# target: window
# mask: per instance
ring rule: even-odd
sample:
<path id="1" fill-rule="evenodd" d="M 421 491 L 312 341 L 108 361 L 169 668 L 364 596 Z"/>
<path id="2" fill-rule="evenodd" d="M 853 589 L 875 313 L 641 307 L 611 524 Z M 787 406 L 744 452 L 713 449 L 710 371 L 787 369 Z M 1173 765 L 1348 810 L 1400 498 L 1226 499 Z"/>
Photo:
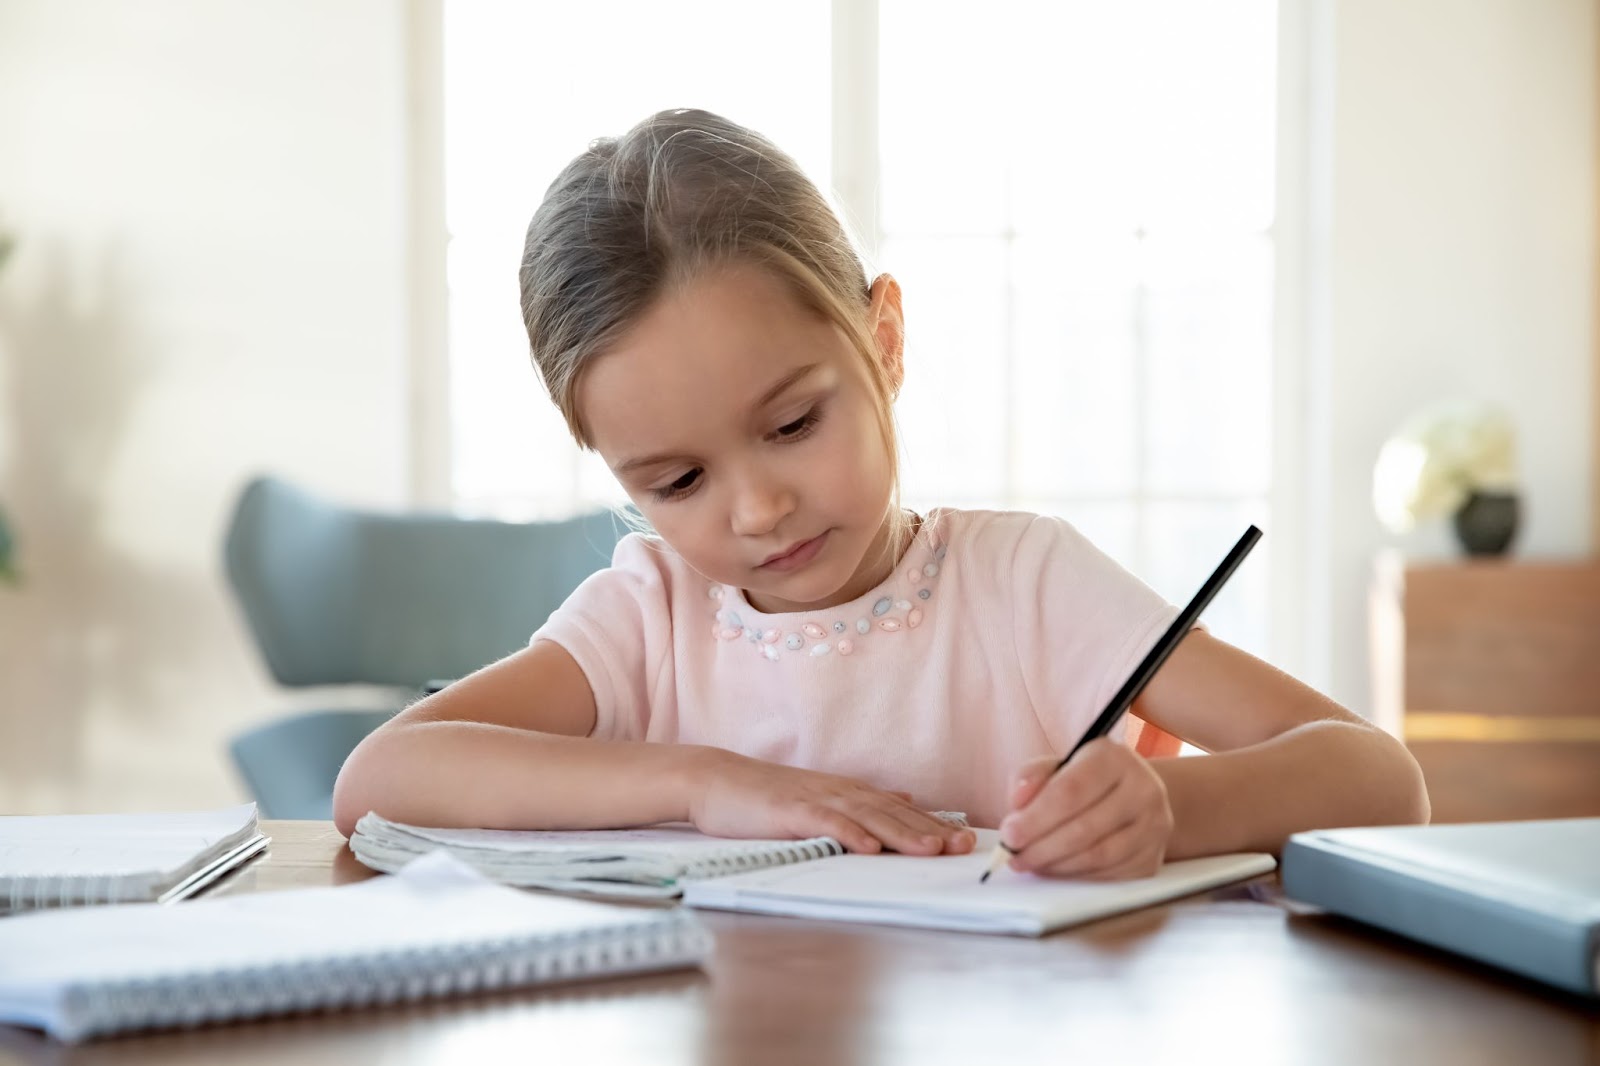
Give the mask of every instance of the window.
<path id="1" fill-rule="evenodd" d="M 602 463 L 577 452 L 528 364 L 514 280 L 523 230 L 549 179 L 593 136 L 620 132 L 651 111 L 681 103 L 719 111 L 769 134 L 829 189 L 837 172 L 877 176 L 878 204 L 851 216 L 877 221 L 865 238 L 873 265 L 903 282 L 908 320 L 907 384 L 898 406 L 907 503 L 1021 508 L 1063 515 L 1170 600 L 1185 602 L 1249 521 L 1264 525 L 1272 496 L 1271 446 L 1276 6 L 1269 0 L 1040 5 L 878 0 L 877 49 L 841 49 L 841 61 L 873 66 L 844 80 L 877 85 L 877 150 L 867 158 L 833 159 L 832 114 L 830 53 L 837 39 L 828 5 L 707 2 L 692 5 L 614 4 L 603 8 L 445 3 L 445 101 L 453 491 L 466 509 L 546 517 L 621 498 Z M 1218 634 L 1264 656 L 1269 632 L 1266 540 L 1206 616 Z"/>
<path id="2" fill-rule="evenodd" d="M 450 236 L 448 263 L 451 482 L 457 504 L 464 510 L 523 517 L 555 517 L 623 498 L 603 462 L 576 449 L 531 364 L 519 309 L 517 274 L 526 224 L 559 170 L 597 136 L 621 134 L 646 115 L 667 107 L 690 106 L 713 110 L 759 130 L 785 148 L 825 188 L 831 167 L 829 8 L 824 4 L 770 5 L 721 0 L 669 5 L 623 0 L 602 6 L 447 1 L 444 7 L 444 91 L 446 223 Z"/>

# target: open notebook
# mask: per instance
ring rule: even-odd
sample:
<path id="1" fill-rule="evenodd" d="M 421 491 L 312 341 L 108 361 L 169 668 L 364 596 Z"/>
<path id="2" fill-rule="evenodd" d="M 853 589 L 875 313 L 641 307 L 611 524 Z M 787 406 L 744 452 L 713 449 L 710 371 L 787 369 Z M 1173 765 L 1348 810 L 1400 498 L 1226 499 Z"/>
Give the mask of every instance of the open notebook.
<path id="1" fill-rule="evenodd" d="M 370 812 L 359 820 L 349 844 L 357 859 L 373 869 L 393 873 L 418 856 L 441 847 L 491 878 L 508 884 L 595 895 L 670 899 L 681 895 L 687 881 L 719 877 L 750 870 L 800 863 L 845 853 L 839 841 L 826 837 L 797 840 L 737 839 L 706 836 L 687 824 L 669 824 L 637 829 L 582 831 L 523 831 L 418 827 L 392 821 Z M 965 826 L 965 816 L 955 812 L 935 812 L 940 818 Z"/>
<path id="2" fill-rule="evenodd" d="M 979 828 L 974 852 L 960 856 L 851 855 L 831 837 L 797 841 L 723 839 L 706 836 L 683 824 L 628 830 L 578 831 L 525 831 L 430 829 L 394 823 L 370 813 L 360 820 L 349 844 L 363 863 L 381 870 L 398 870 L 417 855 L 441 847 L 491 877 L 511 884 L 580 893 L 682 899 L 691 906 L 968 931 L 1032 935 L 1186 895 L 1272 870 L 1276 864 L 1269 854 L 1236 854 L 1170 863 L 1154 878 L 1105 884 L 1038 878 L 1001 870 L 984 885 L 977 883 L 999 834 Z M 965 824 L 963 816 L 941 811 L 941 816 Z"/>
<path id="3" fill-rule="evenodd" d="M 1038 936 L 1056 929 L 1151 905 L 1272 871 L 1276 861 L 1267 854 L 1230 854 L 1167 863 L 1153 878 L 1115 882 L 1079 882 L 1020 874 L 1003 867 L 986 884 L 978 884 L 999 834 L 992 830 L 976 830 L 979 844 L 971 854 L 950 856 L 840 855 L 797 866 L 749 872 L 687 885 L 683 902 L 693 906 L 813 918 L 977 932 Z"/>
<path id="4" fill-rule="evenodd" d="M 218 810 L 192 812 L 0 817 L 0 913 L 38 908 L 125 901 L 169 902 L 191 896 L 267 847 L 270 839 L 258 832 L 256 804 L 251 803 Z"/>
<path id="5" fill-rule="evenodd" d="M 399 874 L 338 887 L 300 889 L 203 899 L 176 907 L 136 904 L 26 914 L 0 920 L 0 1022 L 30 1025 L 70 1042 L 113 1033 L 319 1009 L 347 1008 L 565 980 L 697 966 L 710 950 L 710 937 L 685 910 L 623 906 L 529 894 L 495 884 L 443 853 L 414 862 Z"/>

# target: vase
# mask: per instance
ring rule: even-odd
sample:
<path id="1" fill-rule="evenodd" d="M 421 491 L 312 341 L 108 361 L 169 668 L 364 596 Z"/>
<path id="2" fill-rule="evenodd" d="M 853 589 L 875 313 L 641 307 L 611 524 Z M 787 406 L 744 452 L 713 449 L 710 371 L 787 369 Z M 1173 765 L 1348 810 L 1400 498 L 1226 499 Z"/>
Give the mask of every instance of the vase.
<path id="1" fill-rule="evenodd" d="M 1453 524 L 1460 543 L 1469 556 L 1492 556 L 1504 554 L 1510 545 L 1516 530 L 1519 512 L 1519 502 L 1516 493 L 1473 490 L 1454 515 Z"/>

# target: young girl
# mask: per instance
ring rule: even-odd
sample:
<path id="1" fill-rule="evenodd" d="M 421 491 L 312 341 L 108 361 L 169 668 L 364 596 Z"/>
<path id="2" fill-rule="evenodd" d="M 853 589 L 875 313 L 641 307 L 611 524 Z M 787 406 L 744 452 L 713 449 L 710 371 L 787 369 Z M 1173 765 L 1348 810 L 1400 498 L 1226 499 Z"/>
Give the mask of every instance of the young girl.
<path id="1" fill-rule="evenodd" d="M 890 276 L 869 280 L 836 216 L 791 159 L 756 133 L 704 111 L 667 111 L 616 139 L 598 140 L 559 175 L 531 221 L 521 271 L 523 311 L 537 367 L 578 444 L 602 455 L 657 535 L 631 534 L 519 652 L 408 708 L 357 747 L 337 779 L 334 820 L 345 835 L 367 809 L 417 825 L 580 829 L 687 820 L 708 834 L 748 837 L 833 836 L 854 852 L 968 852 L 974 837 L 926 812 L 960 809 L 975 826 L 999 826 L 1014 869 L 1064 877 L 1125 878 L 1150 875 L 1164 859 L 1280 847 L 1289 833 L 1310 827 L 1426 820 L 1429 809 L 1418 767 L 1398 742 L 1290 677 L 1196 628 L 1136 701 L 1127 733 L 1088 744 L 1060 774 L 1049 774 L 1178 612 L 1058 518 L 942 508 L 915 515 L 899 506 L 892 403 L 904 377 L 902 291 Z M 1174 759 L 1178 737 L 1213 754 Z"/>

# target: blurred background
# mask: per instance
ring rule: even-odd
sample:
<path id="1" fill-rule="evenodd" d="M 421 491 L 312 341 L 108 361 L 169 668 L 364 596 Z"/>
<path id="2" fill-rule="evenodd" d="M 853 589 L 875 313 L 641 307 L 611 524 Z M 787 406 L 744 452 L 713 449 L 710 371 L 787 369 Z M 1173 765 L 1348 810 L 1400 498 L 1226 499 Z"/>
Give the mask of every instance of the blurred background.
<path id="1" fill-rule="evenodd" d="M 265 473 L 348 508 L 550 522 L 621 500 L 602 463 L 575 450 L 528 362 L 515 285 L 522 233 L 549 180 L 585 143 L 673 105 L 714 109 L 766 133 L 804 165 L 848 219 L 872 270 L 894 273 L 906 291 L 908 381 L 899 407 L 908 503 L 1020 508 L 1063 514 L 1169 599 L 1185 601 L 1249 521 L 1268 537 L 1208 616 L 1214 630 L 1435 752 L 1438 782 L 1521 775 L 1508 807 L 1446 809 L 1506 816 L 1600 812 L 1600 642 L 1597 278 L 1600 15 L 1593 0 L 1240 0 L 974 4 L 901 0 L 569 4 L 474 1 L 0 0 L 0 502 L 15 580 L 0 586 L 0 812 L 25 813 L 216 806 L 250 794 L 226 755 L 230 737 L 303 707 L 371 703 L 370 691 L 287 689 L 273 681 L 223 571 L 223 539 L 244 485 Z M 1451 517 L 1422 514 L 1406 533 L 1379 524 L 1372 475 L 1381 447 L 1417 413 L 1452 397 L 1496 404 L 1515 437 L 1515 532 L 1504 552 L 1468 559 Z"/>

